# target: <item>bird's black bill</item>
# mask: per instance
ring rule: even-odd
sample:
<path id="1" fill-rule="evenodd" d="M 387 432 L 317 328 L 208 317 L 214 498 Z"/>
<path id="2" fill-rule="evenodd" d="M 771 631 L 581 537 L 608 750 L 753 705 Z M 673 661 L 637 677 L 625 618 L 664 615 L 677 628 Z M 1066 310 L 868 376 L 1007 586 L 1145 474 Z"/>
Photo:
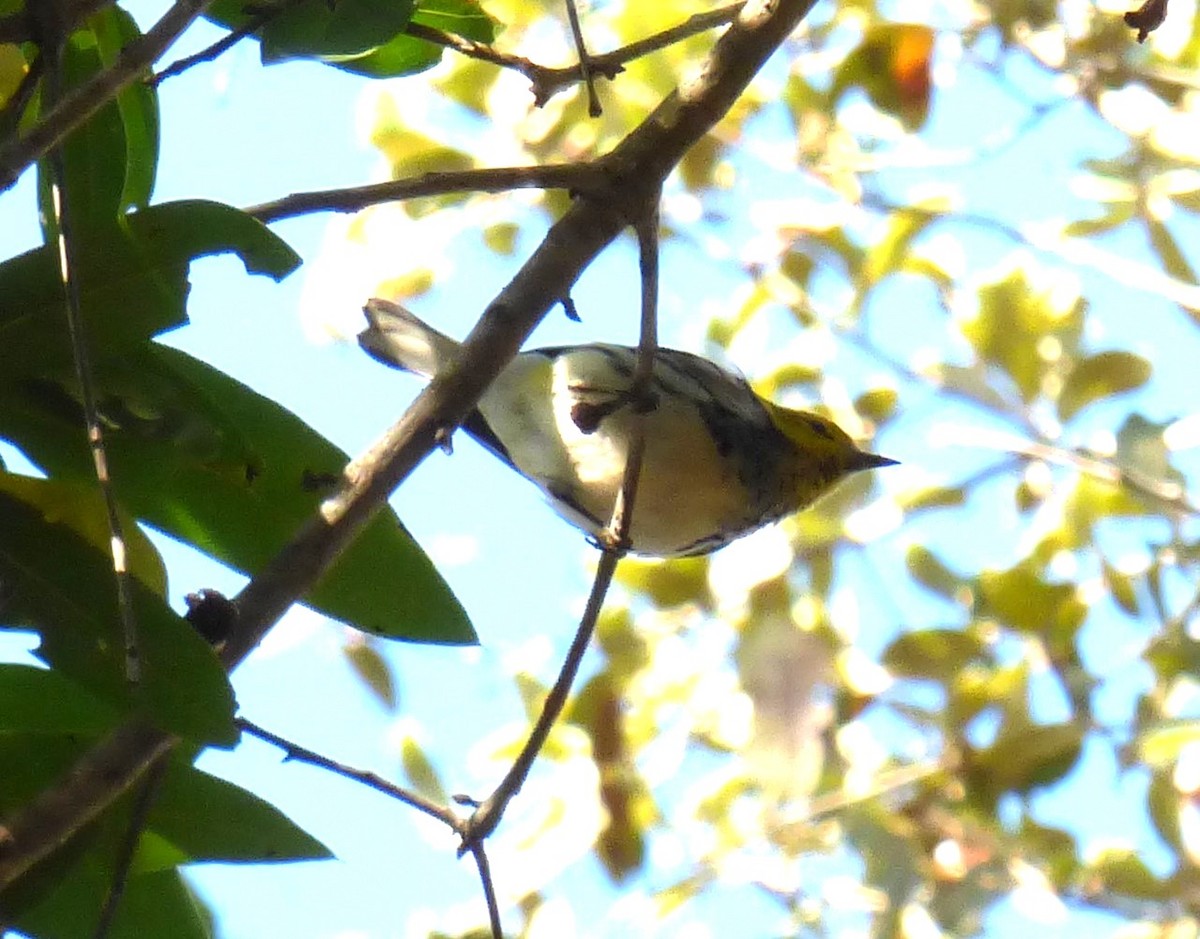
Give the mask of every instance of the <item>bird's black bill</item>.
<path id="1" fill-rule="evenodd" d="M 864 452 L 859 452 L 854 463 L 850 466 L 851 471 L 860 471 L 894 465 L 898 465 L 899 461 L 875 454 Z"/>

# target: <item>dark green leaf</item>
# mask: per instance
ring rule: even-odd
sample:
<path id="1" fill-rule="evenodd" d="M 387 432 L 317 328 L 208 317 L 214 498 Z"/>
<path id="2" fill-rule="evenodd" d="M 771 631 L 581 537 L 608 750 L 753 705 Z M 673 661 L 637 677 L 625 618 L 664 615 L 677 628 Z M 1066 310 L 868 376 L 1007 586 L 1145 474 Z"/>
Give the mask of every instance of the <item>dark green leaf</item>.
<path id="1" fill-rule="evenodd" d="M 297 56 L 352 57 L 361 55 L 386 44 L 405 30 L 411 18 L 414 4 L 409 0 L 340 0 L 335 5 L 319 0 L 303 0 L 272 19 L 261 32 L 263 62 L 272 62 Z"/>
<path id="2" fill-rule="evenodd" d="M 1109 351 L 1085 358 L 1077 363 L 1068 375 L 1057 402 L 1059 417 L 1061 421 L 1068 421 L 1085 406 L 1099 399 L 1135 389 L 1145 384 L 1151 377 L 1152 367 L 1146 359 L 1132 353 L 1120 351 Z"/>
<path id="3" fill-rule="evenodd" d="M 169 936 L 173 939 L 212 939 L 208 915 L 175 869 L 130 876 L 112 927 L 105 934 L 110 939 L 144 939 L 151 936 Z M 15 924 L 22 932 L 40 939 L 71 939 L 91 935 L 112 879 L 111 863 L 96 850 L 82 856 L 78 864 L 33 906 L 16 919 Z"/>
<path id="4" fill-rule="evenodd" d="M 192 258 L 231 251 L 239 255 L 250 272 L 282 278 L 299 264 L 299 257 L 265 226 L 236 209 L 208 201 L 186 201 L 156 205 L 101 228 L 79 233 L 76 276 L 80 285 L 83 317 L 95 361 L 122 356 L 127 348 L 185 322 L 184 304 L 188 288 L 187 265 Z M 33 372 L 74 374 L 65 328 L 65 302 L 54 249 L 48 247 L 31 251 L 0 264 L 0 380 L 10 380 Z"/>
<path id="5" fill-rule="evenodd" d="M 159 119 L 156 87 L 147 82 L 135 81 L 117 95 L 116 102 L 122 125 L 125 143 L 125 174 L 120 203 L 121 210 L 146 207 L 154 188 L 159 149 Z M 88 20 L 96 38 L 98 52 L 105 68 L 111 68 L 126 45 L 141 35 L 132 16 L 115 5 L 96 14 Z"/>
<path id="6" fill-rule="evenodd" d="M 499 32 L 498 24 L 480 5 L 476 0 L 418 0 L 412 17 L 412 21 L 482 43 L 492 43 Z"/>
<path id="7" fill-rule="evenodd" d="M 121 501 L 135 516 L 243 571 L 255 573 L 310 519 L 328 493 L 328 480 L 338 480 L 348 457 L 285 409 L 183 352 L 149 343 L 98 369 L 112 475 Z M 307 599 L 317 608 L 366 630 L 393 637 L 438 642 L 470 642 L 475 639 L 464 612 L 427 558 L 389 510 L 369 523 Z M 35 462 L 54 475 L 86 481 L 94 474 L 82 436 L 79 407 L 67 387 L 44 381 L 27 383 L 0 399 L 0 433 L 17 443 Z"/>
<path id="8" fill-rule="evenodd" d="M 8 614 L 39 632 L 43 641 L 37 653 L 71 680 L 128 710 L 134 706 L 124 676 L 124 646 L 116 603 L 111 557 L 90 544 L 70 527 L 71 519 L 46 517 L 37 508 L 0 491 L 0 579 L 5 585 Z M 137 695 L 145 703 L 150 719 L 163 728 L 203 742 L 230 744 L 238 738 L 233 723 L 233 696 L 225 674 L 210 647 L 153 592 L 134 578 L 131 583 L 143 676 Z"/>
<path id="9" fill-rule="evenodd" d="M 98 736 L 117 722 L 117 714 L 112 708 L 57 672 L 26 665 L 0 664 L 0 734 L 20 733 L 75 734 Z"/>
<path id="10" fill-rule="evenodd" d="M 109 100 L 67 137 L 60 148 L 63 177 L 57 181 L 49 158 L 38 162 L 38 192 L 44 239 L 47 244 L 54 244 L 58 233 L 58 220 L 52 189 L 55 182 L 59 184 L 72 215 L 75 232 L 107 227 L 115 223 L 121 211 L 128 156 L 123 122 L 117 102 Z M 87 28 L 73 31 L 62 49 L 61 66 L 65 89 L 69 90 L 80 86 L 104 68 L 96 35 Z"/>
<path id="11" fill-rule="evenodd" d="M 322 859 L 332 857 L 328 849 L 271 805 L 257 796 L 229 782 L 207 774 L 177 759 L 166 774 L 148 819 L 149 830 L 179 851 L 184 861 L 285 861 Z"/>

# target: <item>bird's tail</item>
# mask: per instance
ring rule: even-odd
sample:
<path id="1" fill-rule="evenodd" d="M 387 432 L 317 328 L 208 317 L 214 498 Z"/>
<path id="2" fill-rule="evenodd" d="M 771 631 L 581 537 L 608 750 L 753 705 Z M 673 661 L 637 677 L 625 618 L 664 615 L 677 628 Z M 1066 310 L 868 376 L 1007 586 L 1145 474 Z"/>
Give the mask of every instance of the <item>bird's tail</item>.
<path id="1" fill-rule="evenodd" d="M 428 325 L 402 306 L 379 298 L 368 300 L 364 309 L 369 326 L 357 336 L 359 345 L 375 359 L 385 364 L 431 379 L 456 354 L 459 343 Z"/>

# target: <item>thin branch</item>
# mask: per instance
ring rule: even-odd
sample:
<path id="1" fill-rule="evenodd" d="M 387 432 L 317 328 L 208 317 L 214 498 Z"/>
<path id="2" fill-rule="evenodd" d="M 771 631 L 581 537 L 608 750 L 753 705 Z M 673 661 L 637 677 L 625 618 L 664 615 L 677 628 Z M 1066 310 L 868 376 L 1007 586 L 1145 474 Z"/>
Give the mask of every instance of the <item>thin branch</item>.
<path id="1" fill-rule="evenodd" d="M 352 780 L 391 797 L 440 821 L 457 831 L 461 820 L 450 809 L 414 792 L 392 783 L 372 772 L 361 770 L 324 756 L 299 744 L 271 732 L 244 718 L 238 718 L 235 723 L 242 731 L 284 750 L 286 760 L 305 763 L 323 769 Z"/>
<path id="2" fill-rule="evenodd" d="M 507 805 L 523 785 L 550 732 L 565 706 L 600 613 L 618 561 L 628 549 L 637 490 L 641 474 L 645 444 L 644 419 L 657 348 L 658 234 L 659 212 L 657 193 L 636 225 L 640 249 L 640 268 L 642 276 L 642 311 L 638 355 L 630 385 L 628 407 L 634 420 L 621 485 L 617 493 L 609 526 L 600 540 L 602 554 L 583 616 L 555 683 L 547 695 L 536 723 L 517 758 L 493 793 L 479 806 L 463 827 L 460 854 L 481 844 L 497 826 Z"/>
<path id="3" fill-rule="evenodd" d="M 576 193 L 598 191 L 606 182 L 603 172 L 591 163 L 494 168 L 451 172 L 434 172 L 415 177 L 361 186 L 292 194 L 270 202 L 247 208 L 246 212 L 264 223 L 321 211 L 352 212 L 380 203 L 458 192 L 478 192 L 495 193 L 524 188 L 567 189 Z"/>
<path id="4" fill-rule="evenodd" d="M 955 429 L 955 443 L 983 447 L 1029 459 L 1040 460 L 1075 469 L 1084 475 L 1126 489 L 1172 513 L 1193 516 L 1200 516 L 1200 507 L 1181 485 L 1152 478 L 1133 468 L 1123 467 L 1103 459 L 1045 442 L 1026 440 L 976 427 L 968 428 L 964 427 Z"/>
<path id="5" fill-rule="evenodd" d="M 160 758 L 150 768 L 142 779 L 126 830 L 113 865 L 110 885 L 92 939 L 104 939 L 110 933 L 121 900 L 124 894 L 135 853 L 168 766 L 167 758 Z"/>
<path id="6" fill-rule="evenodd" d="M 493 880 L 484 845 L 480 842 L 472 846 L 471 853 L 475 861 L 485 898 L 488 911 L 489 921 L 493 939 L 503 939 L 503 929 Z"/>
<path id="7" fill-rule="evenodd" d="M 146 71 L 204 10 L 213 0 L 176 0 L 170 10 L 146 33 L 123 48 L 112 66 L 97 74 L 89 81 L 67 93 L 47 114 L 24 135 L 0 144 L 0 192 L 10 187 L 26 168 L 64 140 L 68 134 L 85 122 L 125 88 L 144 75 Z"/>
<path id="8" fill-rule="evenodd" d="M 243 39 L 255 33 L 287 8 L 289 4 L 277 4 L 264 9 L 207 47 L 195 53 L 177 60 L 152 76 L 147 83 L 155 88 L 168 79 L 176 76 L 199 64 L 212 61 L 216 59 Z"/>
<path id="9" fill-rule="evenodd" d="M 301 762 L 330 772 L 363 785 L 399 801 L 443 823 L 456 832 L 461 832 L 464 821 L 449 808 L 414 792 L 390 782 L 372 772 L 359 769 L 329 758 L 297 743 L 267 730 L 243 717 L 235 721 L 242 731 L 283 750 L 287 761 Z M 482 843 L 477 843 L 470 848 L 478 870 L 486 902 L 493 935 L 496 939 L 502 939 L 501 920 L 489 864 Z"/>
<path id="10" fill-rule="evenodd" d="M 816 0 L 760 0 L 744 9 L 733 26 L 718 39 L 698 78 L 670 95 L 601 162 L 611 181 L 602 196 L 579 198 L 553 226 L 541 245 L 492 303 L 463 345 L 453 366 L 432 381 L 401 420 L 369 452 L 346 469 L 346 490 L 323 503 L 317 514 L 235 599 L 240 617 L 220 656 L 230 669 L 251 652 L 279 617 L 313 585 L 392 491 L 462 418 L 543 317 L 570 289 L 585 267 L 619 234 L 636 207 L 646 205 L 677 162 L 727 111 L 772 54 L 810 10 Z M 0 826 L 0 890 L 59 847 L 136 782 L 156 756 L 170 749 L 178 740 L 135 719 L 117 729 L 82 758 L 57 785 Z M 604 554 L 601 567 L 616 563 Z"/>
<path id="11" fill-rule="evenodd" d="M 585 85 L 588 102 L 589 117 L 596 118 L 601 116 L 602 110 L 595 88 L 594 78 L 589 55 L 583 35 L 575 0 L 564 0 L 572 36 L 575 46 L 578 59 L 578 67 L 581 78 Z"/>
<path id="12" fill-rule="evenodd" d="M 866 208 L 884 212 L 903 211 L 925 215 L 936 221 L 962 224 L 999 234 L 1038 253 L 1102 274 L 1118 283 L 1157 295 L 1180 306 L 1195 318 L 1200 314 L 1200 286 L 1176 279 L 1151 266 L 1113 253 L 1097 246 L 1086 239 L 1065 235 L 1060 224 L 1052 222 L 1033 222 L 1018 226 L 978 213 L 953 213 L 911 205 L 903 205 L 875 195 L 864 194 L 859 201 Z"/>
<path id="13" fill-rule="evenodd" d="M 584 78 L 579 63 L 563 67 L 550 67 L 538 64 L 525 57 L 500 51 L 489 45 L 418 23 L 410 23 L 406 29 L 408 35 L 451 49 L 463 55 L 516 71 L 525 76 L 533 87 L 535 105 L 539 107 L 564 88 Z M 696 14 L 680 24 L 607 53 L 588 56 L 588 66 L 592 75 L 613 79 L 623 70 L 624 64 L 703 32 L 730 23 L 743 7 L 745 3 L 736 3 L 707 12 Z"/>
<path id="14" fill-rule="evenodd" d="M 97 391 L 83 316 L 77 259 L 79 244 L 76 232 L 74 206 L 80 194 L 66 191 L 66 162 L 60 145 L 49 153 L 51 195 L 56 233 L 58 273 L 65 292 L 67 328 L 76 378 L 79 386 L 84 417 L 84 429 L 107 519 L 118 614 L 122 632 L 125 680 L 135 690 L 140 683 L 141 663 L 137 621 L 133 605 L 132 586 L 127 561 L 127 544 L 109 469 L 106 445 L 97 402 Z M 41 58 L 45 63 L 45 96 L 48 103 L 56 104 L 62 96 L 62 53 L 67 37 L 65 24 L 57 20 L 54 5 L 34 6 L 33 18 L 40 34 Z"/>

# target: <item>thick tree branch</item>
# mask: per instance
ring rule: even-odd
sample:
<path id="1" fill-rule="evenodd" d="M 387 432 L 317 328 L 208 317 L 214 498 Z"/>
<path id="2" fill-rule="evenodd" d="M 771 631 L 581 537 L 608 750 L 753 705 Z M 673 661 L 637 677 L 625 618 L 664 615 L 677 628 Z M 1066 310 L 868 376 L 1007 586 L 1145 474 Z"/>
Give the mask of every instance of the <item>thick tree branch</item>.
<path id="1" fill-rule="evenodd" d="M 240 617 L 221 655 L 231 669 L 250 652 L 285 611 L 306 593 L 395 488 L 462 418 L 551 307 L 567 294 L 584 269 L 630 222 L 638 220 L 680 158 L 725 114 L 765 62 L 813 6 L 816 0 L 764 0 L 748 5 L 718 41 L 699 74 L 671 95 L 601 163 L 610 181 L 603 193 L 582 196 L 553 227 L 539 248 L 489 306 L 463 346 L 454 367 L 433 380 L 400 421 L 367 454 L 347 467 L 345 489 L 322 505 L 319 512 L 236 599 Z M 7 838 L 0 839 L 0 890 L 84 826 L 144 774 L 147 766 L 175 743 L 171 736 L 134 721 L 117 729 L 81 761 L 59 785 L 6 825 Z"/>

